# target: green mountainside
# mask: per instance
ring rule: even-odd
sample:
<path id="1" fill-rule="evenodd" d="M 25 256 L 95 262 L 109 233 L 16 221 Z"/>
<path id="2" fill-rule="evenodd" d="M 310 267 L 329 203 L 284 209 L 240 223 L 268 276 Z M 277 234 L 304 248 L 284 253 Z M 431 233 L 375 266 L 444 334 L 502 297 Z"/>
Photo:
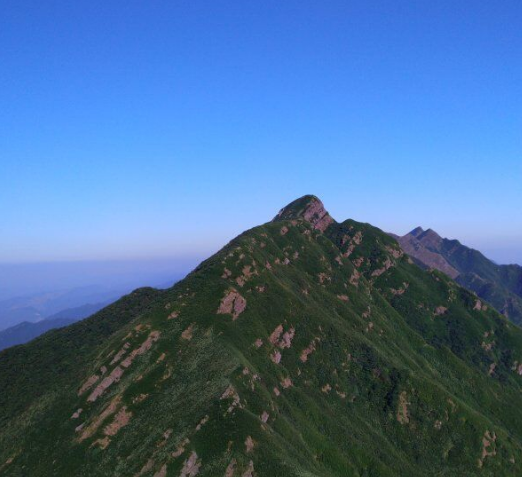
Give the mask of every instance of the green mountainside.
<path id="1" fill-rule="evenodd" d="M 336 224 L 315 196 L 305 196 L 283 209 L 273 221 L 243 233 L 169 290 L 139 289 L 80 323 L 46 333 L 30 343 L 0 351 L 0 476 L 222 476 L 229 477 L 280 476 L 522 476 L 522 409 L 518 404 L 522 387 L 522 331 L 481 300 L 440 272 L 423 270 L 404 254 L 396 240 L 374 227 L 350 220 Z"/>
<path id="2" fill-rule="evenodd" d="M 463 286 L 473 291 L 481 298 L 489 302 L 500 312 L 517 324 L 522 324 L 522 267 L 518 265 L 499 265 L 493 262 L 476 250 L 464 246 L 457 240 L 451 240 L 440 237 L 437 233 L 430 229 L 426 231 L 419 227 L 398 239 L 403 250 L 416 260 L 419 265 L 430 268 L 435 268 L 445 273 Z"/>

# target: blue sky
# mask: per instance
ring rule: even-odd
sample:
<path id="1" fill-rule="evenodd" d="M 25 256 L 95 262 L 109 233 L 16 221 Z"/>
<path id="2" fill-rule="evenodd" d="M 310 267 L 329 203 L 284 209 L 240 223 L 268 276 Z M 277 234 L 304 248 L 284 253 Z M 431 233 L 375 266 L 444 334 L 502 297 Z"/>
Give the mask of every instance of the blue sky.
<path id="1" fill-rule="evenodd" d="M 519 0 L 355 1 L 264 0 L 260 1 L 45 1 L 5 0 L 0 17 L 0 262 L 135 259 L 166 257 L 205 257 L 242 231 L 272 218 L 280 207 L 307 192 L 318 195 L 336 219 L 354 218 L 400 234 L 420 224 L 479 249 L 500 262 L 522 262 L 522 60 L 522 5 Z"/>

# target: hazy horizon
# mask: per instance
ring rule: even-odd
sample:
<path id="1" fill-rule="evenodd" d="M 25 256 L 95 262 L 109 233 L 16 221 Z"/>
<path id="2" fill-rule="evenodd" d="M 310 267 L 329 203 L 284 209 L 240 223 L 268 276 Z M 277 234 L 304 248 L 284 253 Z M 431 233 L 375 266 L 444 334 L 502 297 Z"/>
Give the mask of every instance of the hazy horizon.
<path id="1" fill-rule="evenodd" d="M 0 300 L 9 298 L 61 291 L 67 291 L 89 287 L 101 287 L 107 290 L 126 291 L 145 286 L 157 287 L 170 285 L 186 276 L 201 260 L 197 257 L 188 257 L 184 258 L 169 258 L 145 260 L 97 260 L 26 263 L 0 263 Z"/>
<path id="2" fill-rule="evenodd" d="M 130 272 L 134 265 L 138 271 L 145 265 L 152 270 L 156 268 L 165 272 L 170 271 L 176 275 L 185 274 L 207 258 L 216 252 L 232 239 L 252 226 L 260 225 L 269 219 L 244 228 L 233 231 L 229 237 L 223 236 L 221 243 L 209 244 L 199 250 L 200 253 L 182 254 L 173 249 L 171 254 L 160 256 L 148 256 L 120 257 L 100 259 L 101 258 L 67 259 L 20 260 L 0 261 L 0 267 L 25 267 L 36 266 L 44 268 L 50 266 L 92 266 L 94 271 L 99 266 L 99 272 L 109 271 L 113 268 L 117 269 L 123 265 Z M 412 226 L 404 225 L 399 228 L 380 227 L 383 231 L 400 235 L 404 235 L 419 226 L 425 229 L 431 228 L 445 238 L 458 240 L 465 246 L 478 250 L 488 258 L 500 264 L 522 264 L 522 252 L 520 248 L 520 242 L 516 239 L 512 241 L 496 236 L 496 244 L 503 244 L 503 246 L 492 247 L 487 240 L 479 238 L 475 240 L 469 238 L 465 239 L 467 235 L 464 229 L 460 230 L 461 236 L 455 236 L 449 235 L 443 231 L 452 228 L 439 224 L 440 228 L 428 224 L 420 223 Z M 336 220 L 342 221 L 353 217 L 338 217 L 334 216 Z M 371 224 L 379 227 L 377 223 Z"/>
<path id="3" fill-rule="evenodd" d="M 150 238 L 145 237 L 143 249 L 140 255 L 139 248 L 127 252 L 129 256 L 121 256 L 118 251 L 113 258 L 106 251 L 102 257 L 96 256 L 82 258 L 74 257 L 67 258 L 50 256 L 37 259 L 28 257 L 24 260 L 0 260 L 0 266 L 19 266 L 34 265 L 38 266 L 55 265 L 79 265 L 86 264 L 99 265 L 104 269 L 125 264 L 132 266 L 134 264 L 139 269 L 141 265 L 148 264 L 154 268 L 153 264 L 157 264 L 158 268 L 165 271 L 165 263 L 173 265 L 172 272 L 177 275 L 184 274 L 201 262 L 215 253 L 232 239 L 246 230 L 269 221 L 280 210 L 276 207 L 271 214 L 257 214 L 258 218 L 251 216 L 243 228 L 237 224 L 230 226 L 230 230 L 221 230 L 214 234 L 213 241 L 199 241 L 200 231 L 189 231 L 184 238 L 185 245 L 177 249 L 178 242 L 169 248 L 158 240 L 152 229 Z M 403 236 L 418 226 L 427 229 L 431 228 L 445 238 L 458 240 L 464 245 L 479 251 L 498 264 L 522 264 L 522 232 L 520 237 L 515 233 L 509 236 L 504 236 L 495 229 L 482 236 L 471 233 L 477 228 L 473 225 L 460 221 L 449 222 L 443 217 L 428 223 L 419 217 L 419 222 L 409 225 L 403 221 L 394 226 L 394 217 L 390 217 L 381 224 L 367 220 L 342 215 L 342 210 L 338 210 L 339 216 L 329 208 L 335 219 L 339 221 L 352 219 L 379 227 L 383 231 Z M 187 251 L 186 245 L 190 242 L 198 244 L 197 252 L 194 248 Z M 122 248 L 125 249 L 126 244 L 122 243 Z"/>

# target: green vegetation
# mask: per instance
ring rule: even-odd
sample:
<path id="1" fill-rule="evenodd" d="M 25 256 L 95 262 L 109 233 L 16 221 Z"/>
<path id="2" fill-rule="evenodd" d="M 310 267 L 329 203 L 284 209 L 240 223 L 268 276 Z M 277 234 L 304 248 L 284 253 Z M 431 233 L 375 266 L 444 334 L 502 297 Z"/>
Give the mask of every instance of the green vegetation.
<path id="1" fill-rule="evenodd" d="M 64 475 L 93 476 L 356 476 L 522 476 L 522 412 L 517 404 L 522 387 L 522 330 L 440 272 L 420 270 L 401 250 L 395 240 L 374 227 L 352 221 L 331 224 L 322 232 L 313 225 L 329 223 L 311 195 L 289 206 L 272 222 L 243 233 L 168 291 L 140 289 L 84 321 L 46 334 L 28 344 L 0 352 L 0 474 L 12 476 Z"/>

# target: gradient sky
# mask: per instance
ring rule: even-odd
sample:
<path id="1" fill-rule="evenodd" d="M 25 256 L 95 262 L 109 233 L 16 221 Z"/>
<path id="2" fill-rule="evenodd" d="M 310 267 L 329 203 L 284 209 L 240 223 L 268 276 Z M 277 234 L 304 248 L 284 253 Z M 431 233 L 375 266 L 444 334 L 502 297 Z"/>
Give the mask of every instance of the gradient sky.
<path id="1" fill-rule="evenodd" d="M 198 0 L 140 1 L 47 1 L 3 0 L 0 17 L 0 262 L 131 259 L 209 255 L 240 232 L 272 218 L 283 205 L 308 192 L 319 196 L 336 219 L 353 218 L 401 234 L 420 224 L 481 250 L 499 262 L 522 262 L 522 4 L 520 0 L 354 1 L 319 0 L 207 1 Z"/>

